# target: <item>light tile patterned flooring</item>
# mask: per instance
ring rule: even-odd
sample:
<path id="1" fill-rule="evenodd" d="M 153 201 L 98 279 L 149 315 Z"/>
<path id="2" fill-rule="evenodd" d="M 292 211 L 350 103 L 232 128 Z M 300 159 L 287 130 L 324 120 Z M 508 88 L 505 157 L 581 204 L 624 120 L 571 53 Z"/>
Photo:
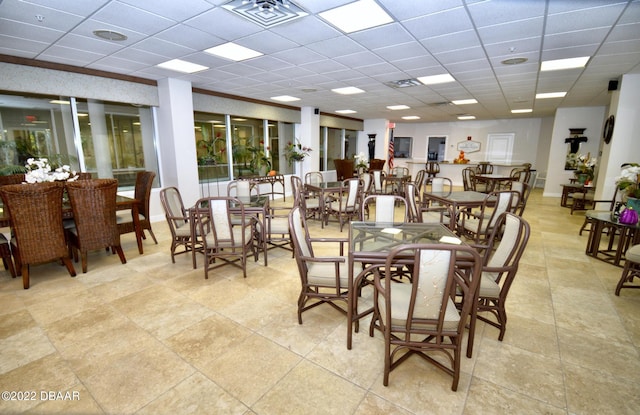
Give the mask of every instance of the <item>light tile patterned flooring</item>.
<path id="1" fill-rule="evenodd" d="M 633 414 L 640 409 L 640 290 L 624 290 L 619 298 L 612 295 L 621 269 L 584 256 L 586 236 L 577 236 L 584 213 L 569 214 L 556 198 L 542 198 L 539 188 L 532 193 L 525 216 L 532 226 L 532 236 L 507 303 L 509 322 L 504 342 L 497 341 L 497 330 L 480 322 L 473 359 L 464 358 L 458 392 L 450 391 L 451 378 L 415 356 L 391 373 L 389 387 L 382 386 L 383 346 L 380 332 L 370 339 L 366 329 L 355 335 L 353 350 L 346 350 L 346 318 L 326 305 L 304 313 L 304 325 L 297 324 L 296 309 L 299 281 L 295 263 L 286 250 L 270 250 L 268 267 L 250 262 L 246 280 L 238 269 L 226 266 L 205 281 L 202 266 L 192 271 L 190 257 L 180 256 L 173 265 L 169 256 L 169 232 L 164 222 L 153 223 L 159 244 L 146 240 L 144 256 L 137 253 L 132 235 L 122 237 L 128 263 L 122 266 L 116 257 L 98 251 L 89 256 L 89 272 L 70 279 L 63 266 L 51 264 L 32 267 L 31 289 L 23 290 L 20 281 L 0 272 L 0 383 L 2 391 L 35 392 L 34 400 L 0 400 L 0 413 L 137 414 L 421 414 L 547 413 L 552 414 Z M 312 235 L 341 235 L 334 222 L 324 231 L 316 224 L 311 225 Z M 76 400 L 44 399 L 49 391 L 67 393 Z"/>

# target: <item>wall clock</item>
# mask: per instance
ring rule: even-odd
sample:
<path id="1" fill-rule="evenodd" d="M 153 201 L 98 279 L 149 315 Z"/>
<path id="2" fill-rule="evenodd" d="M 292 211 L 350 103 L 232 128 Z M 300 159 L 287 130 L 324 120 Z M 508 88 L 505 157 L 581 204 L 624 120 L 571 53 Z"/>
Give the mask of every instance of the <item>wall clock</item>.
<path id="1" fill-rule="evenodd" d="M 615 119 L 614 115 L 611 115 L 606 121 L 604 126 L 603 133 L 603 138 L 605 143 L 608 144 L 610 143 L 612 136 L 614 127 Z"/>

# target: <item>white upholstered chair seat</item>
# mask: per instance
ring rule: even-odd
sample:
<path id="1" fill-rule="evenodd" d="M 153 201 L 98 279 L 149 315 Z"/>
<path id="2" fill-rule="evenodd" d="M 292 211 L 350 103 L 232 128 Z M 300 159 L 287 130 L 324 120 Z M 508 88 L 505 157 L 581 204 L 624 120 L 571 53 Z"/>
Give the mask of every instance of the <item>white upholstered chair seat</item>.
<path id="1" fill-rule="evenodd" d="M 307 280 L 309 284 L 330 287 L 336 287 L 335 268 L 335 263 L 331 262 L 314 262 L 308 261 L 307 264 L 308 267 Z M 344 259 L 344 262 L 339 263 L 340 275 L 340 286 L 346 288 L 348 285 L 348 277 L 349 273 L 348 266 L 348 258 L 343 256 L 344 257 L 332 257 L 332 259 L 340 258 Z"/>

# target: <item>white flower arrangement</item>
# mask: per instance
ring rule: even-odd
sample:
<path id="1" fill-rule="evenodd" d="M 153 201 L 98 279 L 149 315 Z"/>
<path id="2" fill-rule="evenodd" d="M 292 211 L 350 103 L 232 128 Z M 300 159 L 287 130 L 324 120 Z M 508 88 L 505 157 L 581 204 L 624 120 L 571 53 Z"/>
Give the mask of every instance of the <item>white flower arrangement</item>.
<path id="1" fill-rule="evenodd" d="M 61 166 L 52 171 L 52 168 L 47 158 L 29 158 L 25 167 L 27 171 L 25 175 L 25 179 L 26 183 L 35 183 L 59 181 L 75 181 L 78 177 L 75 171 L 72 171 L 68 165 Z"/>
<path id="2" fill-rule="evenodd" d="M 358 154 L 354 156 L 356 167 L 357 168 L 365 168 L 367 167 L 367 163 L 368 161 L 363 151 Z"/>

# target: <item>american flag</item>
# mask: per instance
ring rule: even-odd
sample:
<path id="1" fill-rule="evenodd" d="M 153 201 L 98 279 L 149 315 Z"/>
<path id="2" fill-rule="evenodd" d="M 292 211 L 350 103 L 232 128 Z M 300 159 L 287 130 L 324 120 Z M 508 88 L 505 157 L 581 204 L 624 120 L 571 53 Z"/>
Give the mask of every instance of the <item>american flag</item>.
<path id="1" fill-rule="evenodd" d="M 394 168 L 394 144 L 393 129 L 391 129 L 390 132 L 390 138 L 389 142 L 388 155 L 389 159 L 388 162 L 389 168 L 390 170 Z"/>

